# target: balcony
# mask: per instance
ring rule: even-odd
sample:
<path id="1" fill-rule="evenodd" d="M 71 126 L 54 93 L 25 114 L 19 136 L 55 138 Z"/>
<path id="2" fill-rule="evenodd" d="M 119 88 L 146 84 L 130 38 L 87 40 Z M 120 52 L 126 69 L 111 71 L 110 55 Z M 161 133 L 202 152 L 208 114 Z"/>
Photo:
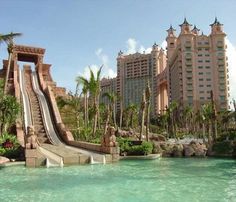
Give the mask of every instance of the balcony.
<path id="1" fill-rule="evenodd" d="M 219 54 L 218 56 L 217 54 L 217 59 L 225 59 L 225 55 L 223 54 Z"/>
<path id="2" fill-rule="evenodd" d="M 193 76 L 193 74 L 191 73 L 186 73 L 186 77 L 188 78 L 192 78 Z"/>
<path id="3" fill-rule="evenodd" d="M 223 60 L 218 60 L 217 63 L 219 65 L 225 65 L 225 61 Z"/>
<path id="4" fill-rule="evenodd" d="M 192 59 L 192 54 L 190 53 L 186 53 L 185 55 L 185 59 Z"/>
<path id="5" fill-rule="evenodd" d="M 191 59 L 187 59 L 185 62 L 185 65 L 192 65 L 192 60 Z"/>

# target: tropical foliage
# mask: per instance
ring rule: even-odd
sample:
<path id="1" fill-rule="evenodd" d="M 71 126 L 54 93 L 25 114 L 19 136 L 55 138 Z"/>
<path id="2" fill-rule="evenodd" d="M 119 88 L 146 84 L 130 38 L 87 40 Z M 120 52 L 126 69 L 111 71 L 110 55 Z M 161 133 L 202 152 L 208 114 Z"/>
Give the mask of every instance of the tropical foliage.
<path id="1" fill-rule="evenodd" d="M 16 98 L 10 95 L 5 95 L 3 89 L 3 85 L 4 81 L 2 80 L 0 80 L 0 134 L 2 134 L 6 132 L 14 125 L 17 118 L 20 112 L 21 106 L 20 108 L 20 104 L 17 102 Z"/>
<path id="2" fill-rule="evenodd" d="M 187 137 L 202 138 L 204 142 L 212 143 L 222 139 L 227 140 L 233 138 L 236 130 L 235 123 L 235 112 L 227 111 L 216 112 L 213 101 L 204 104 L 196 111 L 190 106 L 184 106 L 174 101 L 160 114 L 155 117 L 150 115 L 151 107 L 151 94 L 149 82 L 143 92 L 143 99 L 139 105 L 132 103 L 125 107 L 124 103 L 122 103 L 122 99 L 114 92 L 107 92 L 100 95 L 100 81 L 102 66 L 95 74 L 90 68 L 90 79 L 80 76 L 76 78 L 77 85 L 75 94 L 70 93 L 70 97 L 66 100 L 58 98 L 58 105 L 61 111 L 66 116 L 62 116 L 66 124 L 72 131 L 76 140 L 82 140 L 97 143 L 101 142 L 101 136 L 106 133 L 108 126 L 112 125 L 118 130 L 118 124 L 120 130 L 133 131 L 135 135 L 128 138 L 118 139 L 122 152 L 128 152 L 129 154 L 142 152 L 146 154 L 150 152 L 151 147 L 147 146 L 145 142 L 149 142 L 149 135 L 153 138 L 154 132 L 165 139 L 171 138 L 178 139 Z M 140 139 L 142 142 L 145 138 L 144 145 L 136 145 L 131 147 L 129 138 L 135 140 Z M 102 97 L 107 97 L 107 105 L 100 102 Z M 121 110 L 116 112 L 116 105 L 119 100 Z M 71 119 L 66 121 L 70 115 Z"/>
<path id="3" fill-rule="evenodd" d="M 20 153 L 21 153 L 20 148 L 20 144 L 19 144 L 17 139 L 15 135 L 6 133 L 3 133 L 0 137 L 0 155 L 5 156 L 9 158 L 14 158 L 19 157 Z"/>

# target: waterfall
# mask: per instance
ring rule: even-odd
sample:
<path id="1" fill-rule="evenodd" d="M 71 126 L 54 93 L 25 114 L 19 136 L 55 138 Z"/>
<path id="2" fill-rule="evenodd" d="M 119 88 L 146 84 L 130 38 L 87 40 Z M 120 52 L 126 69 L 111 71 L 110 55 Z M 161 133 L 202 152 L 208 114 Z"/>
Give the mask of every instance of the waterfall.
<path id="1" fill-rule="evenodd" d="M 106 158 L 104 154 L 102 157 L 103 159 L 102 160 L 103 164 L 106 164 Z"/>
<path id="2" fill-rule="evenodd" d="M 91 155 L 90 158 L 90 164 L 106 164 L 106 160 L 105 155 L 97 156 L 95 156 Z"/>
<path id="3" fill-rule="evenodd" d="M 50 158 L 46 158 L 46 166 L 47 168 L 54 167 L 61 167 L 61 169 L 64 165 L 63 160 L 63 158 L 60 158 L 60 162 L 53 162 L 55 161 L 48 159 Z"/>

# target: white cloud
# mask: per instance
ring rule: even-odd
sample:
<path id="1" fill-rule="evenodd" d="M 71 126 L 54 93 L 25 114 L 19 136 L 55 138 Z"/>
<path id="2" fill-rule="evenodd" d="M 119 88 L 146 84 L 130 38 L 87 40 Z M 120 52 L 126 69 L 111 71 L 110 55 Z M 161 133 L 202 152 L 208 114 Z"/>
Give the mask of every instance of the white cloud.
<path id="1" fill-rule="evenodd" d="M 130 38 L 126 41 L 127 49 L 127 50 L 125 54 L 133 54 L 137 52 L 141 53 L 145 53 L 147 54 L 151 53 L 152 49 L 152 47 L 150 47 L 146 48 L 135 39 L 134 38 Z M 161 44 L 161 46 L 166 52 L 167 43 L 165 39 Z"/>
<path id="2" fill-rule="evenodd" d="M 126 42 L 127 48 L 126 54 L 133 54 L 137 52 L 142 53 L 150 53 L 152 49 L 151 47 L 147 48 L 146 48 L 142 45 L 140 45 L 140 44 L 137 40 L 133 38 L 129 38 Z"/>
<path id="3" fill-rule="evenodd" d="M 127 54 L 135 54 L 133 53 L 137 52 L 137 44 L 138 42 L 133 38 L 129 38 L 126 43 L 127 45 Z"/>
<path id="4" fill-rule="evenodd" d="M 236 47 L 228 40 L 230 39 L 226 39 L 227 48 L 227 52 L 226 53 L 228 57 L 228 64 L 229 74 L 230 91 L 230 99 L 229 101 L 231 102 L 233 98 L 236 99 Z"/>
<path id="5" fill-rule="evenodd" d="M 102 48 L 100 48 L 95 51 L 95 53 L 96 55 L 101 62 L 102 66 L 103 65 L 101 73 L 101 78 L 104 77 L 108 78 L 112 78 L 116 77 L 116 72 L 112 69 L 109 66 L 109 57 L 104 53 Z M 94 73 L 96 77 L 96 75 L 101 65 L 93 64 L 89 66 L 84 67 L 83 73 L 79 72 L 79 75 L 83 76 L 88 79 L 90 78 L 90 68 Z"/>
<path id="6" fill-rule="evenodd" d="M 161 43 L 161 46 L 164 50 L 166 54 L 167 42 L 166 40 L 165 40 Z"/>

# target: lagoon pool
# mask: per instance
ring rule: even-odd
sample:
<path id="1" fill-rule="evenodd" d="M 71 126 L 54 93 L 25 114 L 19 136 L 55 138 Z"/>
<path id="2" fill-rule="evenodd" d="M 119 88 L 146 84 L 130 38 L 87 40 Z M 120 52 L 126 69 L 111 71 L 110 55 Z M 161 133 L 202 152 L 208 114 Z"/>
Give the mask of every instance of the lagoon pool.
<path id="1" fill-rule="evenodd" d="M 32 169 L 21 166 L 16 166 L 0 168 L 0 202 L 9 201 L 51 201 L 57 201 L 100 202 L 152 202 L 156 201 L 167 202 L 172 202 L 217 201 L 221 202 L 226 201 L 236 201 L 236 160 L 231 159 L 187 158 L 162 158 L 157 160 L 131 161 L 122 161 L 113 164 L 99 165 L 95 165 L 73 166 L 61 168 L 42 168 Z"/>

